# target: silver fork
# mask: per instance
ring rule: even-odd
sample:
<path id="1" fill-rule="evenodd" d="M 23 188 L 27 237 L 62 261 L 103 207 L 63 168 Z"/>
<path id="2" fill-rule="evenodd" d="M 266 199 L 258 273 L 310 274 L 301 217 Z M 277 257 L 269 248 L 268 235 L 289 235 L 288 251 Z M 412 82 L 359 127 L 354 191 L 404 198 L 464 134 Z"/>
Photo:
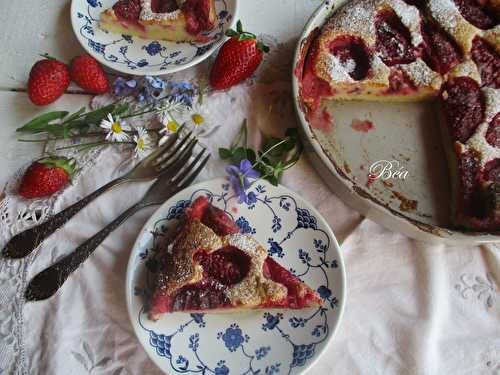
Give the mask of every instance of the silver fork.
<path id="1" fill-rule="evenodd" d="M 25 297 L 27 301 L 35 301 L 47 299 L 56 293 L 71 273 L 77 269 L 95 250 L 109 234 L 128 218 L 142 208 L 153 205 L 159 205 L 175 194 L 189 185 L 201 171 L 210 157 L 210 153 L 202 159 L 206 149 L 202 149 L 190 162 L 184 158 L 179 158 L 169 166 L 167 171 L 152 185 L 140 201 L 125 211 L 106 227 L 85 242 L 71 253 L 38 274 L 30 281 L 25 292 Z"/>
<path id="2" fill-rule="evenodd" d="M 189 141 L 192 134 L 191 131 L 182 137 L 180 142 L 176 143 L 183 128 L 169 138 L 166 143 L 153 152 L 130 171 L 122 176 L 106 184 L 94 192 L 67 208 L 57 214 L 45 222 L 20 233 L 13 237 L 6 245 L 2 251 L 3 255 L 10 258 L 21 258 L 27 256 L 34 250 L 49 236 L 62 226 L 89 203 L 105 192 L 123 183 L 131 181 L 145 181 L 155 179 L 164 172 L 169 160 Z"/>

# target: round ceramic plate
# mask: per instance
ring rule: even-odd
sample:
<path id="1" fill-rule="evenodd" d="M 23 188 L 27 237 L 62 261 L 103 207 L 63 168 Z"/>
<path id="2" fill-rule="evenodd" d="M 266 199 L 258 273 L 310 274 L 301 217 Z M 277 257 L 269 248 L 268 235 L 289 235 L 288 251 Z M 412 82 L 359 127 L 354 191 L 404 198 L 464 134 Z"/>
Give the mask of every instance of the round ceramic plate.
<path id="1" fill-rule="evenodd" d="M 224 40 L 225 31 L 230 28 L 236 17 L 237 5 L 237 0 L 215 0 L 218 19 L 217 25 L 211 32 L 206 34 L 209 40 L 207 43 L 180 43 L 157 40 L 148 40 L 137 37 L 111 33 L 100 29 L 98 25 L 100 13 L 104 10 L 113 6 L 116 0 L 72 0 L 71 9 L 71 20 L 73 29 L 81 45 L 93 56 L 99 61 L 110 68 L 120 72 L 137 75 L 155 75 L 171 73 L 188 68 L 204 60 L 213 53 Z"/>
<path id="2" fill-rule="evenodd" d="M 239 203 L 226 180 L 221 178 L 190 187 L 171 198 L 156 211 L 139 234 L 132 251 L 128 266 L 126 288 L 128 310 L 136 335 L 150 357 L 167 374 L 263 374 L 300 374 L 313 363 L 325 348 L 337 329 L 345 305 L 345 275 L 344 266 L 335 237 L 326 222 L 313 208 L 292 192 L 280 186 L 276 187 L 263 182 L 251 189 L 255 195 L 254 204 Z M 150 281 L 148 267 L 151 254 L 158 250 L 171 236 L 185 207 L 194 199 L 201 195 L 209 196 L 213 204 L 223 209 L 237 221 L 242 233 L 251 234 L 267 248 L 270 255 L 318 292 L 324 302 L 320 308 L 297 310 L 263 310 L 235 313 L 199 314 L 180 313 L 166 314 L 156 322 L 150 321 L 144 311 L 145 299 L 144 295 Z"/>
<path id="3" fill-rule="evenodd" d="M 432 102 L 409 103 L 349 102 L 323 101 L 322 106 L 332 116 L 331 127 L 327 131 L 311 127 L 304 115 L 300 98 L 298 78 L 304 57 L 307 53 L 308 37 L 325 23 L 334 11 L 345 4 L 346 0 L 324 2 L 315 12 L 306 25 L 297 47 L 294 62 L 293 88 L 295 107 L 301 124 L 300 129 L 306 145 L 306 150 L 316 168 L 325 181 L 339 197 L 358 211 L 384 226 L 420 240 L 467 244 L 474 244 L 500 241 L 500 236 L 493 234 L 453 230 L 450 221 L 450 190 L 448 178 L 448 169 L 437 117 L 439 110 Z M 388 169 L 382 178 L 375 179 L 370 176 L 370 168 L 374 168 L 378 175 L 383 167 Z"/>

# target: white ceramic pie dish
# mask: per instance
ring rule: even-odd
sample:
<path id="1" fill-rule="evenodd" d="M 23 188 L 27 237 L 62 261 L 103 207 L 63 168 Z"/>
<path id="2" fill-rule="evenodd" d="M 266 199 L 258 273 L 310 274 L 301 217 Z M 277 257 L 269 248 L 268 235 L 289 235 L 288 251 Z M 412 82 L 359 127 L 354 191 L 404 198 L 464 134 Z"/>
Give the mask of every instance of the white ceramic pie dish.
<path id="1" fill-rule="evenodd" d="M 297 76 L 292 73 L 294 102 L 306 151 L 317 171 L 336 194 L 348 204 L 364 215 L 388 228 L 419 240 L 457 244 L 476 244 L 500 241 L 500 236 L 489 233 L 460 231 L 452 228 L 449 216 L 450 204 L 447 160 L 442 145 L 435 104 L 430 102 L 422 103 L 337 102 L 323 101 L 323 105 L 333 117 L 333 129 L 328 134 L 310 126 L 303 113 L 299 93 L 299 82 Z M 293 73 L 306 51 L 302 48 L 310 33 L 324 24 L 333 12 L 349 0 L 342 0 L 335 2 L 326 1 L 314 12 L 304 28 L 295 52 Z M 393 170 L 392 178 L 368 181 L 370 168 L 376 161 L 388 166 L 391 161 Z M 368 121 L 374 126 L 370 130 L 356 125 Z"/>

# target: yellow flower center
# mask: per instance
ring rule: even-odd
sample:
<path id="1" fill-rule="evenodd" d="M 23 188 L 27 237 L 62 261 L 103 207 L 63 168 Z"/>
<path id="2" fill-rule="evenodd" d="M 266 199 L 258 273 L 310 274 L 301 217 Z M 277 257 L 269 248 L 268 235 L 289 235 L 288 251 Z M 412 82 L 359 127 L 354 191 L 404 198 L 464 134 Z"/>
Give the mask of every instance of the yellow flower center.
<path id="1" fill-rule="evenodd" d="M 111 127 L 111 128 L 113 132 L 118 134 L 122 132 L 122 128 L 119 122 L 114 122 Z"/>
<path id="2" fill-rule="evenodd" d="M 196 125 L 201 125 L 204 121 L 204 119 L 202 115 L 198 114 L 193 114 L 191 117 L 193 121 Z"/>
<path id="3" fill-rule="evenodd" d="M 172 120 L 166 124 L 166 128 L 170 131 L 173 132 L 177 132 L 178 128 L 178 125 L 176 121 Z"/>
<path id="4" fill-rule="evenodd" d="M 139 138 L 138 143 L 137 141 L 137 145 L 138 149 L 143 150 L 144 150 L 145 146 L 145 142 L 143 138 Z"/>

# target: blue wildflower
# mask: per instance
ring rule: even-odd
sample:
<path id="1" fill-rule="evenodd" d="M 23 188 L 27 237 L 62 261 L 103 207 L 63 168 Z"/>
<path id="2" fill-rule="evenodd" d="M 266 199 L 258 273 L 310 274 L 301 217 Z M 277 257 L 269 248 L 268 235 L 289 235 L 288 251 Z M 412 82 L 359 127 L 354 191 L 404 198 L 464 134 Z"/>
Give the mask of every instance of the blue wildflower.
<path id="1" fill-rule="evenodd" d="M 166 87 L 166 83 L 159 78 L 150 76 L 144 76 L 143 87 L 140 91 L 138 95 L 137 100 L 142 103 L 143 102 L 149 102 L 147 103 L 155 102 L 159 100 L 164 98 L 164 91 Z"/>
<path id="2" fill-rule="evenodd" d="M 137 85 L 137 84 L 136 80 L 132 79 L 127 80 L 125 78 L 118 76 L 113 83 L 113 91 L 115 95 L 120 97 L 122 96 L 126 96 L 130 95 Z"/>
<path id="3" fill-rule="evenodd" d="M 239 197 L 239 204 L 244 202 L 250 205 L 256 202 L 256 197 L 255 193 L 251 192 L 247 194 L 247 190 L 251 185 L 249 178 L 255 179 L 259 177 L 260 173 L 252 168 L 252 165 L 250 161 L 246 159 L 242 159 L 240 163 L 239 167 L 234 165 L 230 165 L 225 168 L 226 171 L 229 175 L 229 181 L 236 193 Z"/>

